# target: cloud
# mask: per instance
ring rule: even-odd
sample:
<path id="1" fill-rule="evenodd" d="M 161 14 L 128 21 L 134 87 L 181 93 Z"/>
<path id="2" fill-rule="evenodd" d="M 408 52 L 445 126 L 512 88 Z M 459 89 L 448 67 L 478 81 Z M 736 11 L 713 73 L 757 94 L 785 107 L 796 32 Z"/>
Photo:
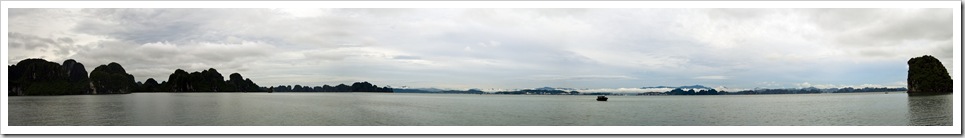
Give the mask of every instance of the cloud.
<path id="1" fill-rule="evenodd" d="M 215 68 L 222 72 L 239 72 L 263 85 L 295 84 L 314 85 L 367 81 L 396 86 L 455 88 L 526 88 L 544 86 L 600 88 L 629 88 L 664 85 L 673 86 L 699 84 L 710 86 L 725 86 L 729 89 L 821 85 L 800 82 L 819 82 L 823 85 L 850 86 L 877 84 L 887 86 L 904 78 L 905 62 L 912 57 L 934 54 L 952 71 L 953 55 L 951 9 L 11 9 L 9 15 L 10 64 L 25 58 L 44 58 L 57 61 L 74 59 L 91 66 L 113 62 L 120 63 L 140 80 L 150 77 L 162 80 L 175 69 L 196 70 Z"/>
<path id="2" fill-rule="evenodd" d="M 716 80 L 722 80 L 730 78 L 726 76 L 697 76 L 699 77 L 694 77 L 694 79 L 699 79 Z"/>
<path id="3" fill-rule="evenodd" d="M 501 44 L 500 42 L 494 41 L 490 40 L 492 41 L 484 42 L 486 43 L 482 42 L 478 43 L 479 46 L 486 47 L 493 47 L 500 46 Z"/>
<path id="4" fill-rule="evenodd" d="M 557 75 L 537 75 L 529 78 L 533 78 L 537 80 L 550 80 L 555 81 L 562 80 L 573 81 L 594 80 L 624 80 L 637 79 L 632 77 L 627 76 L 611 75 Z"/>
<path id="5" fill-rule="evenodd" d="M 408 60 L 416 60 L 421 59 L 420 57 L 416 56 L 407 56 L 404 55 L 400 56 L 395 56 L 391 58 L 393 59 Z"/>
<path id="6" fill-rule="evenodd" d="M 73 39 L 69 37 L 50 38 L 14 32 L 9 32 L 8 35 L 9 39 L 8 45 L 10 49 L 19 52 L 10 52 L 10 59 L 9 63 L 15 63 L 22 59 L 29 58 L 46 58 L 47 60 L 58 61 L 67 60 L 62 58 L 76 53 L 74 48 L 77 47 Z"/>
<path id="7" fill-rule="evenodd" d="M 759 82 L 755 83 L 759 86 L 766 87 L 772 87 L 781 86 L 783 85 L 777 82 L 769 81 L 771 82 Z"/>
<path id="8" fill-rule="evenodd" d="M 210 68 L 215 68 L 220 70 L 220 72 L 228 73 L 237 71 L 248 70 L 250 63 L 259 61 L 259 58 L 268 56 L 270 51 L 276 47 L 267 44 L 256 42 L 246 42 L 230 44 L 224 43 L 208 43 L 204 42 L 179 45 L 168 43 L 152 43 L 138 44 L 134 42 L 122 41 L 103 41 L 96 44 L 96 48 L 81 50 L 71 58 L 75 59 L 90 66 L 95 66 L 112 62 L 116 62 L 122 65 L 139 80 L 149 78 L 153 78 L 161 80 L 166 80 L 168 75 L 176 69 L 183 69 L 187 71 L 198 71 Z"/>
<path id="9" fill-rule="evenodd" d="M 808 82 L 799 83 L 795 83 L 798 89 L 799 88 L 804 88 L 813 87 L 821 89 L 836 88 L 844 88 L 848 87 L 857 88 L 863 88 L 868 87 L 879 88 L 883 87 L 894 88 L 906 87 L 907 85 L 904 81 L 900 81 L 898 82 L 889 83 L 883 84 L 860 84 L 856 85 L 840 84 L 812 84 Z"/>
<path id="10" fill-rule="evenodd" d="M 583 89 L 577 90 L 578 92 L 585 93 L 603 92 L 612 93 L 636 93 L 655 92 L 665 92 L 673 90 L 669 88 L 652 88 L 648 89 L 632 88 L 604 88 L 602 89 Z"/>
<path id="11" fill-rule="evenodd" d="M 930 55 L 949 55 L 952 51 L 927 51 L 931 49 L 943 49 L 951 44 L 952 32 L 947 26 L 952 26 L 952 14 L 951 9 L 829 9 L 825 10 L 807 10 L 810 16 L 816 24 L 832 35 L 828 38 L 829 44 L 849 53 L 858 53 L 858 58 L 875 59 L 888 58 L 906 60 L 911 56 Z M 943 58 L 947 60 L 952 58 Z"/>
<path id="12" fill-rule="evenodd" d="M 953 32 L 946 27 L 951 26 L 952 13 L 947 9 L 894 10 L 888 9 L 840 9 L 840 11 L 836 10 L 830 10 L 823 12 L 818 12 L 813 15 L 817 22 L 823 27 L 836 30 L 842 32 L 835 39 L 837 42 L 846 46 L 857 46 L 861 47 L 872 46 L 886 46 L 898 44 L 903 41 L 926 40 L 950 40 Z M 829 17 L 833 19 L 826 19 Z"/>
<path id="13" fill-rule="evenodd" d="M 840 86 L 832 84 L 812 84 L 808 82 L 802 82 L 804 83 L 800 83 L 794 84 L 799 88 L 806 88 L 813 87 L 821 89 L 832 88 L 840 88 Z"/>

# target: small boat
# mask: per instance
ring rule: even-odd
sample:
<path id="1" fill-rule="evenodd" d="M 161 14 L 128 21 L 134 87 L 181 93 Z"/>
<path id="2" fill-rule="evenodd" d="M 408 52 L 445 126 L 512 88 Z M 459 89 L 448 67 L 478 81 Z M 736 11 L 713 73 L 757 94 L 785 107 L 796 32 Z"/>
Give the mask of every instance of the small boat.
<path id="1" fill-rule="evenodd" d="M 599 101 L 606 101 L 609 99 L 605 96 L 598 96 L 596 100 Z"/>

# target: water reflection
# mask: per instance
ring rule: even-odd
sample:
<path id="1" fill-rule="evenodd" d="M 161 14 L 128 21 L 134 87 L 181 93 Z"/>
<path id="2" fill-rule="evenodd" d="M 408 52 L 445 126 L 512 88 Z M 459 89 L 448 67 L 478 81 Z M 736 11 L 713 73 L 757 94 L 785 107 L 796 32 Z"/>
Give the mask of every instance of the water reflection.
<path id="1" fill-rule="evenodd" d="M 908 99 L 910 125 L 917 126 L 951 126 L 953 123 L 953 101 L 954 99 L 952 94 L 943 94 L 941 95 L 923 95 L 909 96 Z"/>

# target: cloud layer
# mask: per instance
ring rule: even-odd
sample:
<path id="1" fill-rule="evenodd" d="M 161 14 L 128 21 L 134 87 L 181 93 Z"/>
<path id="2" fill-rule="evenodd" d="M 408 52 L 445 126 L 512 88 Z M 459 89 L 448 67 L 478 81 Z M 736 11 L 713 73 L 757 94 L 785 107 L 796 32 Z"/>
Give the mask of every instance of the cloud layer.
<path id="1" fill-rule="evenodd" d="M 541 87 L 596 88 L 631 88 L 662 85 L 671 86 L 699 84 L 732 88 L 827 86 L 901 86 L 906 76 L 906 60 L 923 55 L 937 56 L 950 71 L 952 64 L 952 9 L 947 9 L 9 9 L 9 64 L 28 58 L 43 58 L 58 62 L 68 59 L 75 59 L 90 66 L 118 62 L 139 80 L 153 78 L 163 81 L 175 69 L 194 71 L 215 68 L 222 72 L 238 72 L 264 86 L 286 84 L 318 85 L 368 81 L 383 85 L 417 87 L 504 89 Z"/>

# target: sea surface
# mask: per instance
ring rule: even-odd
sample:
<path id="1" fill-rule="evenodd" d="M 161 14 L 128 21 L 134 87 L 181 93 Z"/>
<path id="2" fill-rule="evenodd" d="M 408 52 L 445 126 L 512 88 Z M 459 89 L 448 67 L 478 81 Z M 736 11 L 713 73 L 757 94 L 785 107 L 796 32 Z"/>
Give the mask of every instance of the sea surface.
<path id="1" fill-rule="evenodd" d="M 14 126 L 246 126 L 582 126 L 868 126 L 953 125 L 953 95 L 909 96 L 903 92 L 883 93 L 744 95 L 683 96 L 611 96 L 608 102 L 595 101 L 595 96 L 549 95 L 495 95 L 439 94 L 363 93 L 142 93 L 115 95 L 36 96 L 19 96 L 9 97 L 9 125 Z"/>

